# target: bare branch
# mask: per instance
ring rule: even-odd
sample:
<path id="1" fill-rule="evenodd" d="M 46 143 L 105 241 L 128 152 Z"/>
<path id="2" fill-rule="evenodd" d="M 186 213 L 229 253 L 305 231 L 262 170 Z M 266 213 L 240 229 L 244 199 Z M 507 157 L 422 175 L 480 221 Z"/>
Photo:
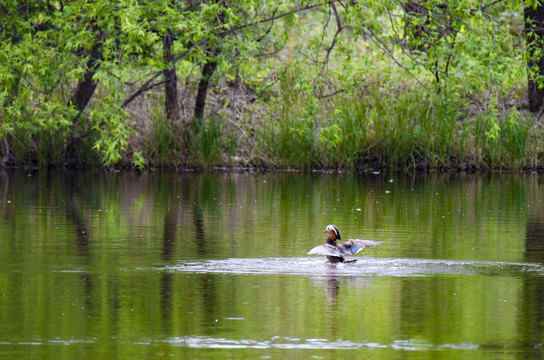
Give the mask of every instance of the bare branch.
<path id="1" fill-rule="evenodd" d="M 273 22 L 278 19 L 303 11 L 314 9 L 319 7 L 323 4 L 308 4 L 308 5 L 291 10 L 277 15 L 275 10 L 271 17 L 266 18 L 253 22 L 241 25 L 224 31 L 218 35 L 222 37 L 229 35 L 246 28 L 270 22 Z M 164 70 L 162 70 L 157 72 L 149 79 L 134 93 L 123 102 L 122 107 L 125 107 L 133 101 L 138 96 L 156 86 L 157 86 L 163 83 L 159 83 L 153 84 L 153 81 L 160 76 L 164 74 Z M 203 45 L 207 43 L 209 39 L 208 38 L 204 38 L 193 44 L 186 50 L 182 53 L 174 58 L 172 65 L 174 65 L 180 60 L 188 56 L 191 51 L 195 48 Z"/>
<path id="2" fill-rule="evenodd" d="M 278 19 L 292 15 L 298 12 L 314 9 L 323 5 L 321 4 L 308 4 L 306 6 L 294 9 L 290 11 L 280 14 L 272 16 L 268 18 L 262 19 L 258 21 L 242 25 L 227 30 L 219 35 L 224 36 L 234 33 L 239 30 L 250 27 L 269 22 L 274 21 Z"/>
<path id="3" fill-rule="evenodd" d="M 331 1 L 330 5 L 332 9 L 335 16 L 337 26 L 337 30 L 334 35 L 333 39 L 330 46 L 328 47 L 325 58 L 323 62 L 321 73 L 322 76 L 325 76 L 327 67 L 329 62 L 330 56 L 334 47 L 335 46 L 339 35 L 344 28 L 342 24 L 341 19 L 338 12 L 334 1 Z M 325 98 L 333 96 L 339 93 L 345 91 L 342 89 L 335 89 L 331 92 L 327 94 L 318 94 L 317 89 L 317 78 L 314 78 L 314 84 L 313 91 L 315 96 L 319 98 Z"/>
<path id="4" fill-rule="evenodd" d="M 123 102 L 121 106 L 124 107 L 128 106 L 134 99 L 143 93 L 151 89 L 164 83 L 165 82 L 161 82 L 153 84 L 152 85 L 153 81 L 165 73 L 166 70 L 162 70 L 157 72 L 150 78 L 134 93 Z M 203 39 L 198 42 L 192 45 L 185 51 L 176 57 L 174 59 L 172 63 L 173 66 L 180 60 L 185 57 L 196 47 L 206 43 L 208 39 Z"/>
<path id="5" fill-rule="evenodd" d="M 370 34 L 370 37 L 374 43 L 386 53 L 387 53 L 390 58 L 401 68 L 407 72 L 418 84 L 428 91 L 429 90 L 417 77 L 398 60 L 395 57 L 393 53 L 378 37 L 370 28 L 365 30 Z"/>
<path id="6" fill-rule="evenodd" d="M 333 40 L 330 46 L 327 50 L 325 61 L 323 68 L 325 68 L 326 67 L 332 51 L 334 47 L 335 46 L 339 35 L 344 28 L 342 25 L 341 20 L 336 7 L 334 1 L 330 4 L 334 12 L 337 24 L 337 30 L 333 38 Z"/>
<path id="7" fill-rule="evenodd" d="M 328 98 L 338 94 L 339 93 L 345 92 L 345 90 L 343 89 L 336 89 L 334 86 L 335 85 L 330 84 L 330 80 L 328 83 L 331 87 L 333 87 L 333 90 L 325 94 L 319 94 L 317 90 L 317 77 L 315 80 L 314 78 L 313 95 L 320 99 Z"/>
<path id="8" fill-rule="evenodd" d="M 490 7 L 498 3 L 504 1 L 502 0 L 495 0 L 488 3 L 477 8 L 471 8 L 470 11 L 473 12 L 479 11 L 483 11 L 489 7 Z"/>
<path id="9" fill-rule="evenodd" d="M 162 82 L 158 84 L 152 84 L 153 81 L 160 76 L 164 74 L 165 70 L 164 70 L 156 72 L 150 79 L 149 79 L 134 93 L 121 104 L 123 108 L 129 105 L 133 100 L 144 92 L 145 92 L 158 85 L 162 84 L 164 82 Z"/>

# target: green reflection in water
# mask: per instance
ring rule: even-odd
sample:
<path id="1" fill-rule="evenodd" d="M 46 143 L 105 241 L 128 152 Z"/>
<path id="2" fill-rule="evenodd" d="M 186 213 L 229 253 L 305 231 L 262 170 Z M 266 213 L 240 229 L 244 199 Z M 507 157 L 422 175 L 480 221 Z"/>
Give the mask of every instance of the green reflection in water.
<path id="1" fill-rule="evenodd" d="M 524 358 L 540 356 L 544 324 L 544 280 L 542 267 L 544 230 L 543 184 L 538 176 L 430 176 L 418 178 L 287 173 L 251 174 L 244 173 L 162 174 L 146 173 L 61 172 L 25 174 L 3 172 L 0 176 L 0 356 L 8 358 L 265 358 L 361 358 Z M 307 258 L 306 251 L 325 240 L 324 227 L 332 222 L 338 226 L 344 238 L 368 238 L 385 242 L 362 253 L 363 258 L 351 268 L 331 267 L 320 258 Z M 258 270 L 262 259 L 276 259 L 294 270 L 250 273 L 233 269 L 206 272 L 207 260 L 224 260 L 227 267 L 241 264 L 228 259 L 255 259 Z M 422 261 L 423 271 L 403 273 L 407 267 L 424 259 L 436 260 L 443 270 L 433 271 L 433 262 Z M 358 266 L 390 265 L 389 272 L 365 272 Z M 198 273 L 183 270 L 188 261 L 205 267 Z"/>

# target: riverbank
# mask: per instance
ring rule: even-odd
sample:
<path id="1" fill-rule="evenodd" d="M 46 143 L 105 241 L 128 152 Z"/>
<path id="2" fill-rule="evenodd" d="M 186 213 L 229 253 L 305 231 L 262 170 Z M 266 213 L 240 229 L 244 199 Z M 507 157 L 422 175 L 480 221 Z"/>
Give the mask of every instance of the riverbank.
<path id="1" fill-rule="evenodd" d="M 227 167 L 278 169 L 348 169 L 355 172 L 366 171 L 535 171 L 544 166 L 543 128 L 540 115 L 528 111 L 527 91 L 536 74 L 531 65 L 523 3 L 495 2 L 475 9 L 468 2 L 445 7 L 434 3 L 418 4 L 418 11 L 394 1 L 345 6 L 341 1 L 302 7 L 299 2 L 250 4 L 234 8 L 221 3 L 210 14 L 205 3 L 186 9 L 179 4 L 132 4 L 129 8 L 91 4 L 83 12 L 79 2 L 70 3 L 70 11 L 57 11 L 55 7 L 31 8 L 8 6 L 11 20 L 4 35 L 4 55 L 0 71 L 0 166 L 172 169 Z M 76 20 L 71 14 L 87 15 Z M 202 29 L 194 34 L 184 29 Z M 128 22 L 127 12 L 135 16 Z M 23 39 L 17 34 L 31 34 Z"/>
<path id="2" fill-rule="evenodd" d="M 401 90 L 397 89 L 385 95 L 382 88 L 360 92 L 346 93 L 317 101 L 289 84 L 279 85 L 288 92 L 250 103 L 247 99 L 248 88 L 224 84 L 214 89 L 211 99 L 218 107 L 205 121 L 197 123 L 182 117 L 176 122 L 169 123 L 142 110 L 142 105 L 132 108 L 136 126 L 135 135 L 131 137 L 121 167 L 134 167 L 132 152 L 139 151 L 145 160 L 145 168 L 171 169 L 229 167 L 240 167 L 256 169 L 337 170 L 356 172 L 381 171 L 421 172 L 538 171 L 543 169 L 544 144 L 539 140 L 544 138 L 544 129 L 538 117 L 526 110 L 527 106 L 521 88 L 512 90 L 507 98 L 483 93 L 455 101 L 447 94 L 438 94 L 415 88 Z"/>
<path id="3" fill-rule="evenodd" d="M 501 98 L 483 96 L 461 105 L 442 94 L 435 94 L 422 90 L 396 91 L 385 96 L 380 89 L 359 93 L 344 94 L 318 101 L 304 93 L 289 89 L 287 94 L 250 103 L 244 96 L 249 91 L 239 85 L 236 89 L 223 83 L 212 90 L 211 100 L 220 106 L 203 121 L 196 123 L 189 118 L 180 116 L 176 122 L 167 122 L 160 111 L 144 110 L 158 108 L 162 100 L 159 92 L 154 99 L 147 98 L 130 109 L 134 129 L 121 159 L 111 168 L 170 169 L 195 169 L 234 168 L 276 170 L 281 169 L 309 171 L 315 170 L 356 172 L 360 173 L 376 171 L 432 172 L 542 171 L 544 167 L 544 127 L 538 117 L 527 111 L 522 89 L 514 90 L 510 96 Z M 66 149 L 49 147 L 41 155 L 32 147 L 11 147 L 18 154 L 4 162 L 4 166 L 57 167 L 102 167 L 101 159 L 83 141 L 78 148 L 77 161 L 64 161 L 70 157 Z M 134 153 L 140 157 L 139 167 L 135 161 Z"/>

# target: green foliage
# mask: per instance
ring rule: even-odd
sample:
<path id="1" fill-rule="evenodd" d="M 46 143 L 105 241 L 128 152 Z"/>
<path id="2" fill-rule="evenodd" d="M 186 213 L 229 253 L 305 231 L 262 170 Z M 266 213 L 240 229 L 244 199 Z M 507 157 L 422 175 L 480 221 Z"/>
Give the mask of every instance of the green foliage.
<path id="1" fill-rule="evenodd" d="M 478 115 L 474 133 L 475 133 L 475 143 L 473 147 L 479 150 L 482 157 L 480 160 L 489 167 L 495 169 L 504 169 L 515 168 L 519 169 L 530 165 L 528 161 L 531 154 L 527 152 L 531 125 L 531 120 L 523 116 L 514 108 L 507 114 L 503 116 L 498 113 L 496 99 L 490 103 L 488 110 Z"/>
<path id="2" fill-rule="evenodd" d="M 221 120 L 213 115 L 209 120 L 203 121 L 199 119 L 195 119 L 191 127 L 187 129 L 188 149 L 190 157 L 194 163 L 192 165 L 207 167 L 215 165 L 221 165 L 223 161 L 222 155 L 227 145 L 223 131 L 223 125 Z"/>
<path id="3" fill-rule="evenodd" d="M 313 119 L 315 115 L 312 105 L 313 99 L 300 95 L 308 92 L 311 85 L 300 75 L 298 64 L 291 64 L 286 66 L 280 79 L 280 95 L 275 103 L 272 99 L 270 103 L 271 115 L 263 120 L 267 123 L 261 128 L 260 137 L 265 146 L 267 153 L 262 155 L 271 160 L 270 165 L 284 167 L 295 167 L 308 168 L 312 166 L 314 158 L 313 153 L 314 134 Z"/>
<path id="4" fill-rule="evenodd" d="M 167 121 L 167 119 L 163 117 L 158 117 L 153 124 L 153 142 L 148 145 L 148 155 L 147 157 L 152 164 L 157 167 L 164 166 L 174 159 L 180 157 L 183 148 L 179 140 L 180 134 L 171 122 Z"/>
<path id="5" fill-rule="evenodd" d="M 520 104 L 528 73 L 539 73 L 533 64 L 528 70 L 526 61 L 541 55 L 536 35 L 524 36 L 523 6 L 536 7 L 537 2 L 476 2 L 471 0 L 407 2 L 393 0 L 360 2 L 317 1 L 240 1 L 204 2 L 77 0 L 58 2 L 27 1 L 23 7 L 18 1 L 8 0 L 2 5 L 3 17 L 0 34 L 0 132 L 4 163 L 60 164 L 75 161 L 114 166 L 128 160 L 131 166 L 208 166 L 229 164 L 233 155 L 253 153 L 247 161 L 255 165 L 303 168 L 317 167 L 338 168 L 371 167 L 410 168 L 422 162 L 433 168 L 447 168 L 463 162 L 490 168 L 519 168 L 538 165 L 542 158 L 537 141 L 541 129 L 532 125 Z M 176 68 L 179 90 L 185 90 L 175 119 L 165 119 L 164 98 L 154 93 L 162 84 L 163 70 Z M 203 65 L 212 61 L 218 65 L 210 79 L 207 102 L 222 110 L 220 115 L 214 110 L 201 119 L 192 119 L 193 101 L 200 86 Z M 137 102 L 140 108 L 154 108 L 152 116 L 139 115 L 127 108 Z M 172 59 L 167 60 L 164 42 L 166 35 L 173 34 Z M 247 92 L 241 95 L 230 90 L 233 83 Z"/>
<path id="6" fill-rule="evenodd" d="M 409 169 L 421 162 L 431 168 L 446 169 L 463 164 L 478 167 L 519 169 L 529 165 L 536 155 L 530 153 L 530 120 L 510 104 L 505 107 L 504 102 L 516 98 L 525 84 L 526 74 L 523 31 L 522 4 L 497 2 L 483 5 L 465 1 L 444 4 L 440 1 L 398 3 L 394 1 L 374 3 L 362 3 L 340 9 L 336 21 L 331 11 L 322 15 L 322 26 L 314 16 L 316 32 L 305 33 L 307 45 L 298 54 L 308 54 L 306 66 L 300 59 L 297 65 L 304 68 L 297 79 L 299 83 L 313 79 L 318 89 L 299 89 L 297 101 L 281 101 L 288 112 L 275 111 L 278 121 L 269 121 L 267 134 L 276 133 L 276 137 L 268 136 L 267 150 L 272 149 L 278 164 L 284 165 L 286 156 L 275 147 L 283 149 L 293 159 L 311 159 L 297 162 L 301 168 L 310 164 L 321 167 L 344 168 L 383 166 L 394 169 Z M 311 104 L 312 113 L 305 128 L 313 130 L 313 135 L 298 139 L 299 147 L 281 145 L 282 134 L 296 126 L 285 126 L 300 110 L 292 104 Z M 337 95 L 316 101 L 315 95 L 331 93 L 331 89 L 344 90 Z M 328 48 L 333 50 L 324 57 L 314 53 Z M 339 37 L 337 23 L 344 24 Z M 277 91 L 283 95 L 283 85 Z M 490 99 L 501 99 L 489 104 Z M 301 56 L 291 53 L 295 59 Z M 271 160 L 263 155 L 266 162 Z"/>

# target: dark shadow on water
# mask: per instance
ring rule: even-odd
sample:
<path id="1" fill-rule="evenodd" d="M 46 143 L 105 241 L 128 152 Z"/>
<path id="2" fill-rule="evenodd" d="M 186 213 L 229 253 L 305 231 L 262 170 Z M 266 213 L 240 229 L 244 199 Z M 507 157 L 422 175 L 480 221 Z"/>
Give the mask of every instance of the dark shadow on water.
<path id="1" fill-rule="evenodd" d="M 325 288 L 327 303 L 335 308 L 341 290 L 345 287 L 357 287 L 359 288 L 371 285 L 372 281 L 372 276 L 365 277 L 351 276 L 343 276 L 339 275 L 345 270 L 341 267 L 352 266 L 355 264 L 338 264 L 325 261 L 323 265 L 324 267 L 324 274 L 312 276 L 310 278 L 313 285 Z"/>
<path id="2" fill-rule="evenodd" d="M 174 255 L 176 238 L 177 232 L 177 221 L 178 215 L 175 207 L 169 211 L 165 214 L 163 230 L 162 252 L 161 256 L 163 260 L 167 261 L 172 259 Z"/>
<path id="3" fill-rule="evenodd" d="M 340 286 L 340 282 L 337 276 L 333 275 L 332 275 L 328 277 L 327 282 L 326 289 L 327 287 L 327 298 L 329 302 L 336 302 L 337 299 Z"/>
<path id="4" fill-rule="evenodd" d="M 544 263 L 544 219 L 535 217 L 533 217 L 528 221 L 526 231 L 525 254 L 525 261 L 530 262 Z"/>
<path id="5" fill-rule="evenodd" d="M 170 272 L 163 272 L 160 277 L 160 307 L 162 327 L 166 334 L 172 330 L 172 292 L 173 274 Z M 175 246 L 177 231 L 177 223 L 179 207 L 174 205 L 166 214 L 164 220 L 162 248 L 162 260 L 167 262 L 173 259 L 175 252 Z"/>
<path id="6" fill-rule="evenodd" d="M 173 274 L 170 272 L 162 272 L 160 279 L 160 308 L 162 327 L 165 333 L 170 333 L 172 326 L 172 292 Z"/>
<path id="7" fill-rule="evenodd" d="M 76 244 L 76 247 L 80 255 L 88 259 L 89 255 L 90 239 L 90 232 L 89 227 L 85 218 L 84 207 L 83 207 L 79 192 L 80 180 L 78 173 L 68 172 L 64 181 L 67 194 L 64 198 L 66 199 L 65 204 L 66 217 L 73 225 Z"/>
<path id="8" fill-rule="evenodd" d="M 197 248 L 197 253 L 203 256 L 207 255 L 206 254 L 207 244 L 206 240 L 204 224 L 203 211 L 197 200 L 194 202 L 193 211 L 193 215 L 195 230 L 195 237 Z"/>
<path id="9" fill-rule="evenodd" d="M 91 244 L 91 230 L 86 220 L 85 207 L 85 201 L 81 199 L 80 188 L 81 174 L 69 171 L 64 173 L 63 182 L 64 186 L 59 189 L 67 193 L 62 196 L 65 200 L 65 205 L 64 209 L 66 218 L 72 225 L 76 251 L 80 258 L 81 263 L 86 270 L 90 264 L 91 258 L 90 250 Z M 101 279 L 89 272 L 83 272 L 79 277 L 82 284 L 86 311 L 92 316 L 98 316 L 100 312 L 100 305 L 98 301 L 101 283 Z M 47 178 L 47 187 L 50 193 L 54 192 L 50 187 L 52 183 L 51 179 Z"/>
<path id="10" fill-rule="evenodd" d="M 544 345 L 544 276 L 523 276 L 522 296 L 521 300 L 523 304 L 519 322 L 519 341 L 521 345 L 532 352 L 536 357 L 540 357 L 542 349 Z M 526 261 L 544 264 L 544 218 L 534 216 L 527 222 L 525 249 L 525 257 Z M 526 358 L 526 354 L 521 358 Z"/>
<path id="11" fill-rule="evenodd" d="M 178 238 L 178 223 L 181 210 L 180 205 L 176 198 L 172 198 L 171 196 L 167 196 L 166 205 L 167 208 L 165 212 L 163 230 L 161 258 L 166 264 L 175 258 L 176 245 Z M 161 322 L 163 331 L 168 334 L 172 329 L 172 322 L 173 316 L 172 311 L 174 278 L 172 272 L 162 272 L 160 276 L 159 290 L 160 306 Z M 175 179 L 174 178 L 173 183 L 168 182 L 164 188 L 176 189 Z M 162 188 L 157 190 L 162 191 Z"/>

